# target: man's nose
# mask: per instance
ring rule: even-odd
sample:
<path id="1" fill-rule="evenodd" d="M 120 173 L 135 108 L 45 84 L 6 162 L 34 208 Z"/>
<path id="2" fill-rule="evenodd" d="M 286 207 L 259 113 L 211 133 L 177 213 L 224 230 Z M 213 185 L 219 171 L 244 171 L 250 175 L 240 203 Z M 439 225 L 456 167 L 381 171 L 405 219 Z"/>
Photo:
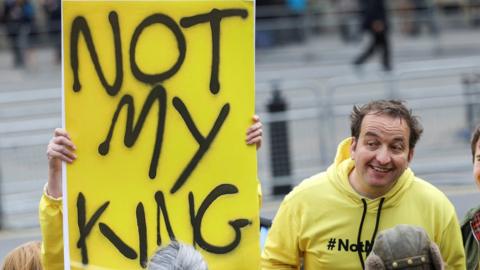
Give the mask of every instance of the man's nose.
<path id="1" fill-rule="evenodd" d="M 386 164 L 390 163 L 391 159 L 391 156 L 388 150 L 384 147 L 382 147 L 382 148 L 378 150 L 376 157 L 377 161 L 381 164 Z"/>

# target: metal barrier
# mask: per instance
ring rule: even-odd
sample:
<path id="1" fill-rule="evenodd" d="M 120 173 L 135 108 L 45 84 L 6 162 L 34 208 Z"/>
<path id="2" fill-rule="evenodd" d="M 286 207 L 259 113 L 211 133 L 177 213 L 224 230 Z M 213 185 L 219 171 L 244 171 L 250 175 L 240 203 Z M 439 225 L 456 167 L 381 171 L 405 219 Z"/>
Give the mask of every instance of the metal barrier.
<path id="1" fill-rule="evenodd" d="M 262 181 L 265 193 L 269 194 L 273 181 L 289 184 L 294 184 L 304 178 L 323 170 L 331 163 L 337 143 L 349 134 L 348 115 L 353 105 L 377 98 L 402 98 L 422 117 L 425 133 L 418 146 L 412 165 L 417 173 L 437 184 L 463 184 L 471 182 L 471 162 L 466 132 L 470 122 L 467 116 L 468 106 L 479 105 L 480 99 L 476 99 L 476 92 L 466 95 L 462 79 L 464 74 L 478 74 L 480 70 L 480 57 L 467 57 L 450 60 L 436 60 L 403 64 L 401 68 L 390 75 L 374 72 L 359 76 L 352 73 L 348 66 L 337 66 L 333 67 L 301 65 L 297 66 L 287 64 L 288 68 L 269 68 L 262 70 L 257 69 L 256 94 L 257 109 L 265 126 L 275 122 L 284 121 L 288 122 L 290 142 L 291 176 L 273 179 L 270 170 L 269 130 L 265 128 L 264 145 L 259 152 L 259 177 Z M 37 89 L 25 91 L 7 91 L 3 88 L 0 92 L 0 197 L 1 221 L 3 228 L 31 227 L 37 225 L 37 206 L 47 175 L 47 162 L 44 150 L 54 128 L 60 125 L 60 89 Z M 266 107 L 271 97 L 272 83 L 278 84 L 279 89 L 289 104 L 287 112 L 267 113 Z M 478 84 L 469 85 L 478 89 Z M 338 76 L 348 72 L 349 76 Z"/>
<path id="2" fill-rule="evenodd" d="M 480 65 L 471 64 L 479 60 L 472 57 L 471 62 L 443 65 L 434 68 L 418 67 L 384 77 L 376 73 L 367 77 L 345 76 L 330 78 L 326 84 L 324 79 L 316 79 L 313 72 L 311 79 L 277 81 L 280 90 L 289 103 L 289 110 L 277 113 L 267 113 L 265 108 L 271 95 L 269 84 L 260 80 L 257 84 L 257 109 L 265 126 L 275 122 L 286 121 L 289 127 L 290 142 L 291 176 L 274 179 L 270 172 L 270 151 L 269 130 L 265 127 L 264 144 L 259 153 L 259 177 L 262 181 L 264 191 L 268 198 L 274 180 L 280 183 L 294 184 L 307 177 L 325 169 L 331 162 L 338 142 L 349 135 L 348 116 L 353 104 L 364 103 L 371 99 L 384 98 L 396 98 L 405 99 L 416 114 L 420 115 L 425 129 L 425 134 L 419 142 L 412 166 L 416 173 L 436 184 L 465 184 L 471 182 L 471 162 L 468 143 L 461 133 L 467 130 L 466 110 L 469 104 L 480 105 L 479 100 L 465 95 L 461 79 L 464 74 L 479 74 Z M 54 127 L 60 125 L 60 90 L 35 90 L 43 93 L 37 96 L 29 92 L 2 93 L 2 105 L 0 109 L 0 119 L 14 119 L 0 123 L 0 179 L 0 204 L 2 208 L 2 228 L 30 227 L 37 225 L 37 206 L 47 175 L 47 162 L 45 154 L 45 148 Z M 13 108 L 12 104 L 35 108 L 32 114 L 25 113 L 26 108 L 13 110 L 3 108 Z"/>
<path id="3" fill-rule="evenodd" d="M 467 103 L 466 108 L 466 116 L 468 129 L 470 133 L 474 131 L 475 128 L 480 122 L 480 73 L 470 73 L 464 75 L 462 79 L 463 89 L 464 89 L 465 99 Z"/>
<path id="4" fill-rule="evenodd" d="M 0 162 L 2 169 L 2 176 L 0 186 L 0 195 L 2 210 L 2 227 L 8 229 L 38 226 L 38 205 L 42 192 L 42 186 L 46 183 L 47 175 L 47 161 L 45 155 L 45 143 L 36 145 L 0 149 Z"/>
<path id="5" fill-rule="evenodd" d="M 47 161 L 45 153 L 45 148 L 54 128 L 61 125 L 61 111 L 60 107 L 61 89 L 57 88 L 50 88 L 46 89 L 22 90 L 8 91 L 4 88 L 0 94 L 0 206 L 1 226 L 8 229 L 15 228 L 38 226 L 38 203 L 41 196 L 43 186 L 46 182 L 47 176 Z"/>
<path id="6" fill-rule="evenodd" d="M 269 114 L 265 112 L 261 113 L 262 122 L 266 125 L 272 122 L 287 121 L 290 126 L 292 173 L 288 180 L 295 184 L 307 177 L 323 170 L 331 163 L 335 154 L 337 144 L 344 138 L 349 136 L 349 122 L 348 117 L 354 104 L 362 104 L 374 99 L 389 99 L 393 98 L 405 100 L 408 106 L 414 110 L 414 114 L 419 115 L 425 131 L 416 148 L 416 153 L 412 166 L 417 174 L 438 185 L 471 184 L 471 160 L 469 150 L 469 123 L 466 112 L 471 105 L 480 106 L 480 90 L 465 96 L 461 78 L 467 73 L 480 74 L 480 68 L 476 58 L 471 61 L 447 64 L 436 67 L 421 67 L 406 69 L 397 73 L 389 74 L 376 73 L 366 77 L 350 76 L 331 77 L 325 87 L 319 86 L 319 81 L 311 80 L 299 90 L 300 83 L 291 88 L 281 85 L 282 95 L 290 96 L 301 91 L 303 99 L 287 99 L 292 109 L 282 113 Z M 259 154 L 259 175 L 267 195 L 272 188 L 272 183 L 286 179 L 276 180 L 269 172 L 269 142 L 265 141 L 265 148 Z M 265 87 L 257 90 L 257 96 L 265 96 L 269 92 Z M 265 130 L 265 139 L 269 138 L 268 130 Z M 308 106 L 305 100 L 311 101 Z"/>

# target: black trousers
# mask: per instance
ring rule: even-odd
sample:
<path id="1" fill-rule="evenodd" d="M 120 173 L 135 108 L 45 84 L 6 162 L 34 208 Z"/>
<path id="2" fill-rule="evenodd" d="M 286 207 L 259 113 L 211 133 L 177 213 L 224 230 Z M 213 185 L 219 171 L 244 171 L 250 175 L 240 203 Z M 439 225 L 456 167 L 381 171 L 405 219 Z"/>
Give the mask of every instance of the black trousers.
<path id="1" fill-rule="evenodd" d="M 375 50 L 382 51 L 382 62 L 384 70 L 391 70 L 390 47 L 388 38 L 388 34 L 384 31 L 380 32 L 374 32 L 373 30 L 369 32 L 372 36 L 372 39 L 369 45 L 362 54 L 359 55 L 354 62 L 357 65 L 363 64 L 368 58 L 372 56 Z"/>
<path id="2" fill-rule="evenodd" d="M 10 45 L 12 52 L 14 60 L 14 66 L 16 67 L 20 67 L 24 66 L 25 62 L 24 55 L 24 47 L 21 43 L 21 37 L 20 33 L 16 34 L 12 34 L 8 35 L 9 41 L 10 41 Z"/>

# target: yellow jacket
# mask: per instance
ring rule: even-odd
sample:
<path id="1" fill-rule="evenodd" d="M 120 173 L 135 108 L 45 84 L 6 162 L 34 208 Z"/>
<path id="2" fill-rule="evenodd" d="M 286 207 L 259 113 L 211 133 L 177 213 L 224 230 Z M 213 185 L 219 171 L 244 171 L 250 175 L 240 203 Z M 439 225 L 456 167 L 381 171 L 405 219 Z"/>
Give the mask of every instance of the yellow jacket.
<path id="1" fill-rule="evenodd" d="M 44 192 L 40 201 L 39 208 L 39 218 L 42 236 L 42 245 L 41 249 L 42 261 L 43 270 L 64 270 L 63 237 L 63 225 L 62 198 L 56 199 L 49 196 L 44 188 Z"/>
<path id="2" fill-rule="evenodd" d="M 348 180 L 348 175 L 355 166 L 349 155 L 350 139 L 346 139 L 339 146 L 335 162 L 326 171 L 305 180 L 286 196 L 279 209 L 269 233 L 262 256 L 262 269 L 299 269 L 302 259 L 305 269 L 362 269 L 361 260 L 365 260 L 367 255 L 373 245 L 375 227 L 378 226 L 378 232 L 399 224 L 409 224 L 423 227 L 431 238 L 439 247 L 444 260 L 447 264 L 446 269 L 465 269 L 465 258 L 459 226 L 454 208 L 445 195 L 435 187 L 425 181 L 414 176 L 411 170 L 407 169 L 389 192 L 382 198 L 373 199 L 364 198 L 354 191 Z"/>

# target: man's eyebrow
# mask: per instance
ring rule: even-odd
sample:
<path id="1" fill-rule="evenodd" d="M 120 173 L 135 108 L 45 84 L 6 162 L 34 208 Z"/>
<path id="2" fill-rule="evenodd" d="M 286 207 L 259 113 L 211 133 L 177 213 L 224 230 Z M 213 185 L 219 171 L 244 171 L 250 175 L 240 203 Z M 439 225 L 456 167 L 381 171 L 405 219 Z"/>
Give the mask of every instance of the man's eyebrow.
<path id="1" fill-rule="evenodd" d="M 365 134 L 365 136 L 378 137 L 380 136 L 376 133 L 371 131 L 367 131 Z"/>
<path id="2" fill-rule="evenodd" d="M 480 154 L 478 154 L 474 156 L 477 158 L 480 158 Z"/>
<path id="3" fill-rule="evenodd" d="M 405 141 L 403 136 L 401 137 L 397 137 L 392 140 L 395 142 L 404 142 Z"/>
<path id="4" fill-rule="evenodd" d="M 370 137 L 379 138 L 380 136 L 376 133 L 372 131 L 367 131 L 364 136 L 366 137 Z M 393 143 L 395 143 L 399 142 L 403 143 L 405 142 L 405 138 L 403 136 L 399 136 L 394 138 L 393 139 Z"/>

